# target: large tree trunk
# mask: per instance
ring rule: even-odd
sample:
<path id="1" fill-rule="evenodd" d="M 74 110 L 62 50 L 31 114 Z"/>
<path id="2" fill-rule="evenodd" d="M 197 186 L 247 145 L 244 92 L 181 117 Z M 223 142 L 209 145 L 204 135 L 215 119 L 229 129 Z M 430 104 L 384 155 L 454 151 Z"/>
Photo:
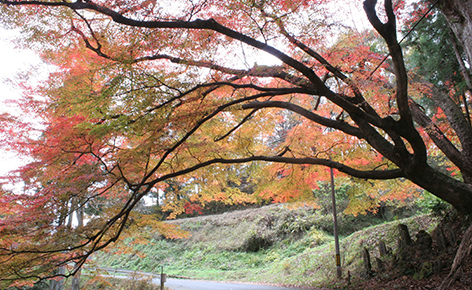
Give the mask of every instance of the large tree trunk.
<path id="1" fill-rule="evenodd" d="M 416 184 L 451 204 L 459 211 L 467 214 L 472 212 L 470 206 L 472 203 L 472 185 L 453 179 L 434 169 L 428 166 L 421 166 L 421 168 L 416 168 L 407 173 L 407 178 Z"/>
<path id="2" fill-rule="evenodd" d="M 450 126 L 456 134 L 461 144 L 457 145 L 449 139 L 445 133 L 435 126 L 408 97 L 408 75 L 405 68 L 402 50 L 396 38 L 396 22 L 391 0 L 385 0 L 385 9 L 388 21 L 382 21 L 378 18 L 376 8 L 377 0 L 365 0 L 364 8 L 371 24 L 377 30 L 387 43 L 394 68 L 394 72 L 396 79 L 396 97 L 399 120 L 395 121 L 387 118 L 379 122 L 385 131 L 391 138 L 393 142 L 386 142 L 364 119 L 356 117 L 356 112 L 347 111 L 365 135 L 367 142 L 387 158 L 396 164 L 403 172 L 406 178 L 451 204 L 458 210 L 464 213 L 472 213 L 472 129 L 457 104 L 446 94 L 440 94 L 433 92 L 432 98 L 447 116 Z M 413 120 L 418 124 L 423 127 L 443 153 L 461 170 L 464 182 L 443 174 L 428 165 L 427 149 L 424 141 L 416 129 Z M 450 13 L 464 13 L 459 24 L 468 26 L 472 21 L 462 19 L 467 16 L 469 20 L 472 14 L 460 9 L 472 10 L 472 5 L 466 5 L 460 1 L 458 8 L 452 4 L 443 4 L 444 8 L 456 9 Z M 472 44 L 472 40 L 467 38 L 472 29 L 469 27 L 462 27 L 460 37 L 466 37 L 465 44 Z M 406 147 L 404 140 L 408 142 L 411 149 Z"/>
<path id="3" fill-rule="evenodd" d="M 456 0 L 450 0 L 446 1 L 438 1 L 438 7 L 446 17 L 447 21 L 457 40 L 459 45 L 463 48 L 468 63 L 472 63 L 472 1 Z M 472 136 L 472 129 L 469 122 L 462 114 L 451 121 L 451 115 L 455 117 L 446 110 L 452 106 L 445 106 L 445 108 L 441 107 L 447 115 L 449 121 L 461 140 L 462 148 L 462 154 L 467 163 L 469 163 L 469 170 L 472 166 L 472 148 L 471 144 Z M 468 171 L 463 171 L 464 179 L 467 182 L 471 182 L 472 177 Z M 443 100 L 436 100 L 440 105 L 444 104 Z M 466 142 L 462 139 L 465 135 L 468 140 Z M 466 75 L 464 77 L 467 79 L 468 72 L 462 72 Z M 454 127 L 454 122 L 455 120 L 458 126 Z M 464 134 L 460 134 L 462 130 Z"/>
<path id="4" fill-rule="evenodd" d="M 449 159 L 453 162 L 460 168 L 463 178 L 466 183 L 472 183 L 472 128 L 469 120 L 469 116 L 465 116 L 463 110 L 445 93 L 437 91 L 433 93 L 432 97 L 436 104 L 441 107 L 447 118 L 449 123 L 459 139 L 461 144 L 459 162 L 450 157 L 444 149 L 435 141 L 439 148 L 445 152 Z M 456 0 L 441 1 L 429 0 L 432 4 L 437 2 L 437 6 L 446 18 L 449 26 L 454 34 L 458 45 L 462 47 L 466 59 L 468 63 L 472 63 L 472 1 Z M 464 78 L 470 82 L 469 73 L 465 67 L 462 60 L 457 45 L 455 49 L 459 64 L 462 66 L 462 71 Z M 468 105 L 465 100 L 465 105 Z M 465 111 L 468 112 L 468 107 Z"/>
<path id="5" fill-rule="evenodd" d="M 466 210 L 472 199 L 470 192 L 465 191 L 461 193 L 462 189 L 470 185 L 472 177 L 470 173 L 472 166 L 472 149 L 470 143 L 472 138 L 470 121 L 467 108 L 466 109 L 467 116 L 463 118 L 459 114 L 447 97 L 439 94 L 435 94 L 435 100 L 441 107 L 447 116 L 448 120 L 458 135 L 462 145 L 462 150 L 461 154 L 464 159 L 462 164 L 467 168 L 462 168 L 463 177 L 465 182 L 470 183 L 463 186 L 451 186 L 448 191 L 448 183 L 444 178 L 444 184 L 445 188 L 440 189 L 440 194 L 445 193 L 448 197 L 450 196 L 455 200 L 451 201 L 439 196 L 454 205 L 455 208 L 464 212 L 470 213 L 470 209 Z M 439 1 L 435 0 L 429 0 L 432 4 L 437 2 L 437 6 L 445 16 L 452 31 L 463 50 L 468 63 L 472 64 L 472 1 L 456 0 Z M 439 289 L 449 289 L 451 284 L 457 276 L 458 271 L 466 257 L 470 255 L 471 250 L 472 228 L 472 224 L 465 234 L 462 240 L 449 275 L 443 282 Z M 460 58 L 458 47 L 454 47 L 461 68 L 470 90 L 470 81 L 469 74 Z M 430 186 L 436 187 L 439 185 L 436 181 L 436 185 L 432 184 Z M 439 183 L 443 182 L 442 178 L 438 178 Z M 469 105 L 464 101 L 465 106 Z M 429 174 L 427 171 L 422 174 Z"/>
<path id="6" fill-rule="evenodd" d="M 451 28 L 462 46 L 463 47 L 469 63 L 472 63 L 472 1 L 456 0 L 449 0 L 447 1 L 440 1 L 437 5 L 438 7 L 446 17 L 447 20 Z M 433 3 L 437 0 L 428 0 Z"/>

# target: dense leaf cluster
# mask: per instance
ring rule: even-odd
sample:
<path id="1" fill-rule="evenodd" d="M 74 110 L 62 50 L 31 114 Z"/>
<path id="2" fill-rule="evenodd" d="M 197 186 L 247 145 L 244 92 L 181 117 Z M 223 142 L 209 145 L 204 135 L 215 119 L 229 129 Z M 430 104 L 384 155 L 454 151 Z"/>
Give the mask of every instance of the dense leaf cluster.
<path id="1" fill-rule="evenodd" d="M 23 30 L 21 44 L 37 50 L 47 63 L 56 67 L 47 80 L 38 85 L 23 82 L 24 97 L 16 104 L 35 121 L 2 115 L 1 146 L 28 156 L 32 161 L 10 176 L 9 182 L 25 184 L 23 192 L 1 192 L 0 283 L 30 283 L 39 279 L 75 275 L 93 253 L 147 225 L 154 227 L 170 238 L 182 236 L 182 232 L 137 210 L 150 197 L 171 217 L 197 211 L 215 201 L 229 205 L 271 202 L 303 201 L 316 207 L 313 191 L 331 175 L 326 167 L 334 168 L 336 178 L 355 177 L 351 181 L 358 190 L 350 193 L 350 211 L 355 214 L 374 207 L 383 201 L 416 197 L 422 188 L 448 202 L 460 211 L 470 213 L 472 208 L 472 128 L 462 108 L 468 108 L 467 102 L 459 103 L 455 95 L 463 93 L 456 66 L 472 45 L 459 31 L 458 22 L 451 23 L 450 6 L 440 6 L 460 45 L 451 74 L 428 63 L 428 75 L 422 70 L 409 70 L 397 37 L 399 26 L 412 16 L 403 0 L 396 6 L 389 0 L 379 7 L 376 0 L 364 0 L 364 10 L 373 30 L 359 31 L 351 28 L 334 13 L 331 0 L 290 1 L 280 0 L 256 1 L 93 1 L 23 1 L 0 0 L 2 24 Z M 419 27 L 410 43 L 420 42 L 425 48 L 449 57 L 442 60 L 452 62 L 451 53 L 425 44 L 443 39 L 441 34 L 426 42 Z M 411 46 L 411 65 L 422 59 L 421 51 Z M 440 108 L 429 111 L 420 105 L 427 97 Z M 438 18 L 432 17 L 424 23 L 440 32 Z M 391 56 L 387 62 L 381 62 L 386 52 Z M 382 184 L 365 180 L 382 180 Z"/>

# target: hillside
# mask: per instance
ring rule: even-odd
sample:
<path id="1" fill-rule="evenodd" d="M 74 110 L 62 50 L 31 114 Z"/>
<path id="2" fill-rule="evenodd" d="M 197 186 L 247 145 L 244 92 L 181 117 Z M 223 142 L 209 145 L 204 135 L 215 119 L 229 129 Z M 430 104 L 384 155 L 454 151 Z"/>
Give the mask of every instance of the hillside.
<path id="1" fill-rule="evenodd" d="M 158 272 L 162 266 L 168 275 L 213 280 L 256 282 L 290 285 L 344 287 L 348 283 L 346 279 L 340 281 L 335 278 L 334 243 L 332 232 L 332 221 L 330 216 L 320 216 L 312 209 L 304 207 L 292 208 L 287 205 L 271 205 L 266 207 L 242 210 L 209 216 L 205 216 L 169 221 L 169 223 L 177 225 L 191 234 L 190 238 L 178 240 L 169 240 L 155 234 L 149 242 L 135 245 L 132 253 L 116 255 L 110 253 L 99 255 L 96 259 L 98 265 Z M 343 270 L 345 278 L 349 270 L 351 278 L 350 283 L 363 283 L 362 252 L 364 248 L 370 249 L 372 262 L 378 255 L 377 246 L 381 240 L 391 249 L 396 249 L 398 234 L 398 224 L 407 225 L 413 237 L 420 229 L 430 233 L 438 222 L 429 215 L 423 215 L 369 226 L 368 223 L 382 222 L 379 218 L 361 216 L 356 218 L 343 216 L 339 219 L 340 232 L 343 236 L 340 243 Z M 362 231 L 355 227 L 365 227 Z"/>

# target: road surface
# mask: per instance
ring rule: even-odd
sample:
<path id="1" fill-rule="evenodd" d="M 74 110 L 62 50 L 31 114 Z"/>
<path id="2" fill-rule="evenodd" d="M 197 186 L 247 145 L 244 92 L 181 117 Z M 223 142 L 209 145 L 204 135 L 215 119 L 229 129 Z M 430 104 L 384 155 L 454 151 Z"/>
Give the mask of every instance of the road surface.
<path id="1" fill-rule="evenodd" d="M 299 289 L 303 290 L 303 288 L 294 288 L 280 287 L 265 285 L 260 285 L 237 283 L 233 283 L 215 282 L 195 280 L 188 280 L 176 279 L 168 278 L 164 286 L 174 290 L 290 290 Z M 155 278 L 152 282 L 158 285 L 160 284 L 159 278 Z M 305 290 L 310 289 L 314 289 L 312 288 L 305 288 Z"/>
<path id="2" fill-rule="evenodd" d="M 292 290 L 296 289 L 303 290 L 314 290 L 319 288 L 299 288 L 281 287 L 266 285 L 262 285 L 243 283 L 235 283 L 221 282 L 197 280 L 183 279 L 167 278 L 164 286 L 173 290 Z M 99 268 L 109 273 L 113 273 L 113 275 L 101 273 L 98 274 L 105 277 L 112 277 L 122 279 L 129 279 L 131 274 L 151 274 L 148 273 L 131 270 L 107 268 Z M 154 274 L 152 281 L 153 284 L 160 285 L 160 278 L 155 276 L 160 276 Z M 116 273 L 122 274 L 116 277 Z"/>

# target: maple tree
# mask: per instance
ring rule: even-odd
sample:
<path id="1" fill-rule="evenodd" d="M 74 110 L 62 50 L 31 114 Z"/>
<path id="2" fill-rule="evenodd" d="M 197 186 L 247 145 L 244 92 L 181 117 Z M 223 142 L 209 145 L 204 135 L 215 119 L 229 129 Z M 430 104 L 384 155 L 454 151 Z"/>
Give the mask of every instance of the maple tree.
<path id="1" fill-rule="evenodd" d="M 1 0 L 2 23 L 24 31 L 20 44 L 35 48 L 46 62 L 58 67 L 40 87 L 24 85 L 25 98 L 17 103 L 25 112 L 40 119 L 40 124 L 2 114 L 2 145 L 34 159 L 11 177 L 11 182 L 23 181 L 25 192 L 4 192 L 1 199 L 0 278 L 7 283 L 21 279 L 29 283 L 35 279 L 74 275 L 93 252 L 104 248 L 138 225 L 153 225 L 171 238 L 184 234 L 133 211 L 143 198 L 157 192 L 166 192 L 166 207 L 174 213 L 198 211 L 205 202 L 220 200 L 231 203 L 250 203 L 266 199 L 278 202 L 293 200 L 311 200 L 318 181 L 329 177 L 328 171 L 312 165 L 321 165 L 360 179 L 385 180 L 408 180 L 451 204 L 461 212 L 472 213 L 471 127 L 459 106 L 447 93 L 439 94 L 427 83 L 415 80 L 415 73 L 407 71 L 398 39 L 395 13 L 401 13 L 402 5 L 393 7 L 390 0 L 376 9 L 377 0 L 364 0 L 364 9 L 375 31 L 359 32 L 348 28 L 331 13 L 332 1 L 321 0 L 213 1 L 17 1 Z M 425 96 L 439 103 L 440 110 L 428 113 L 416 101 Z M 428 163 L 429 155 L 444 155 L 451 173 Z M 415 190 L 408 185 L 397 192 L 391 191 L 381 198 L 403 198 Z M 257 187 L 253 193 L 240 189 L 242 172 Z M 72 225 L 73 217 L 93 209 L 85 224 Z M 384 56 L 379 37 L 385 41 L 391 59 L 376 68 Z M 172 179 L 183 186 L 166 191 Z M 68 268 L 64 275 L 52 271 L 60 267 Z M 472 42 L 464 41 L 463 47 L 470 47 Z"/>

